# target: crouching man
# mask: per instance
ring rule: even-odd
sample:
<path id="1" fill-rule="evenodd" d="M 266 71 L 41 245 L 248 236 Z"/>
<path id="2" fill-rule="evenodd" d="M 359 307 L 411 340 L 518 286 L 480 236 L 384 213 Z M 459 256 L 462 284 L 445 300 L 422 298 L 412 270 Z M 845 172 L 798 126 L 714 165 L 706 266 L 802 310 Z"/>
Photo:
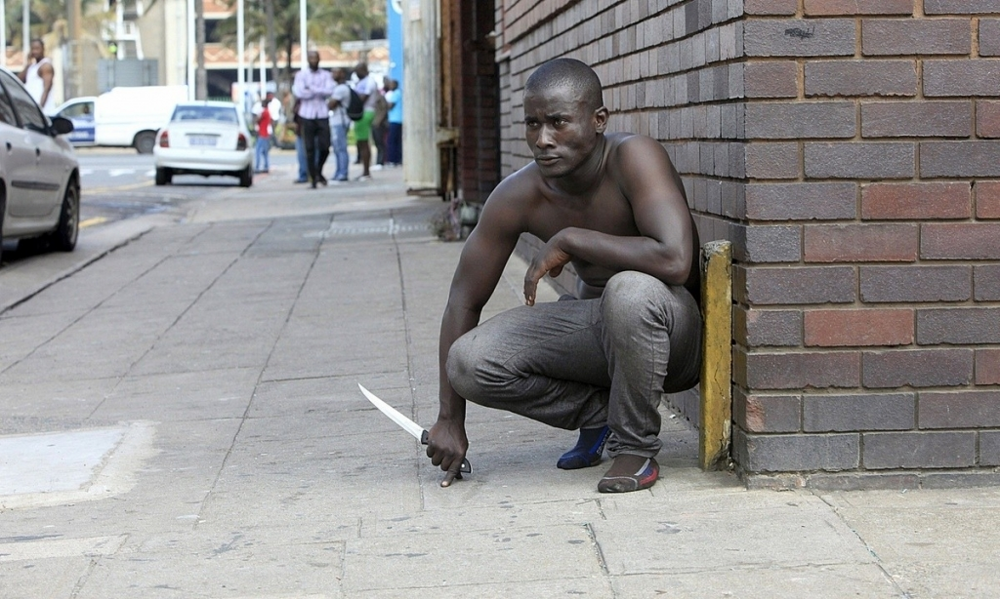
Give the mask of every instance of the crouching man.
<path id="1" fill-rule="evenodd" d="M 555 427 L 579 431 L 579 441 L 556 465 L 567 469 L 597 466 L 606 447 L 613 464 L 597 484 L 599 492 L 630 492 L 650 487 L 657 481 L 661 393 L 688 389 L 698 382 L 701 355 L 701 319 L 697 301 L 698 269 L 694 262 L 699 244 L 679 177 L 662 145 L 647 136 L 605 132 L 609 117 L 598 76 L 588 65 L 574 59 L 557 59 L 543 64 L 527 79 L 524 92 L 526 139 L 535 160 L 500 183 L 485 203 L 479 223 L 467 241 L 453 279 L 440 333 L 440 407 L 437 421 L 430 430 L 427 456 L 445 472 L 442 487 L 453 483 L 469 445 L 465 427 L 466 401 L 520 414 Z M 530 263 L 524 279 L 525 304 L 479 324 L 480 315 L 523 231 L 537 236 L 545 244 Z M 557 276 L 568 262 L 574 265 L 578 278 L 576 298 L 535 305 L 536 286 L 544 275 Z"/>

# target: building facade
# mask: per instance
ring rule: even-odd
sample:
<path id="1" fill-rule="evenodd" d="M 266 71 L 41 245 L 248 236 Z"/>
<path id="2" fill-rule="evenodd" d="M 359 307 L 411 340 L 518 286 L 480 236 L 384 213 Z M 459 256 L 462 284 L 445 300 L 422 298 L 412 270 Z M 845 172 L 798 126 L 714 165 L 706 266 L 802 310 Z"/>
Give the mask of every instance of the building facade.
<path id="1" fill-rule="evenodd" d="M 702 241 L 725 239 L 734 242 L 733 413 L 732 463 L 750 485 L 805 485 L 833 488 L 1000 484 L 1000 0 L 494 0 L 495 59 L 498 75 L 500 176 L 508 175 L 532 160 L 523 138 L 522 91 L 526 77 L 543 61 L 566 55 L 591 64 L 603 80 L 612 129 L 650 134 L 664 145 L 681 175 Z M 697 421 L 691 402 L 682 399 L 677 404 Z"/>

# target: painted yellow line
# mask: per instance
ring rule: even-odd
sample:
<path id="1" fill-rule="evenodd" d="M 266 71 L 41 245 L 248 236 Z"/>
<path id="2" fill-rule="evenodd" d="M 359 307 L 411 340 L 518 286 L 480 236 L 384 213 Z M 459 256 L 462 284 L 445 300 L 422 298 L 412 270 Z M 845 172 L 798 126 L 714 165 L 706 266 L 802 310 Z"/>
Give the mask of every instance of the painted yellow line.
<path id="1" fill-rule="evenodd" d="M 79 228 L 84 228 L 101 224 L 109 220 L 105 217 L 95 217 L 88 219 L 84 220 L 79 223 Z"/>

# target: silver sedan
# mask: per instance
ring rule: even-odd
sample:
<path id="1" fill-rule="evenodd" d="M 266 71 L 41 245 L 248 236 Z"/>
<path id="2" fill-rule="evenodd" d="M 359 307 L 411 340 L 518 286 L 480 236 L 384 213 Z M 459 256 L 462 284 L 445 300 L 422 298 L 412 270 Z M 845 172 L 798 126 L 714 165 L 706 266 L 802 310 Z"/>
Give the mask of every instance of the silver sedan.
<path id="1" fill-rule="evenodd" d="M 0 69 L 0 253 L 4 239 L 39 240 L 49 247 L 63 251 L 71 251 L 75 248 L 78 236 L 80 201 L 80 180 L 78 163 L 72 148 L 63 136 L 73 130 L 72 122 L 62 117 L 47 118 L 19 80 L 7 70 Z"/>

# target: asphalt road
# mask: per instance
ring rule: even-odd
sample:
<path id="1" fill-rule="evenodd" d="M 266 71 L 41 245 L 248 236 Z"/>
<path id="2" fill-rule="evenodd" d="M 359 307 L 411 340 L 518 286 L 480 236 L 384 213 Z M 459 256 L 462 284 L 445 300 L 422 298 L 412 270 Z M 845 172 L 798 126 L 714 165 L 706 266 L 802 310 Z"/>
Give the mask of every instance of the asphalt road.
<path id="1" fill-rule="evenodd" d="M 232 177 L 203 177 L 196 175 L 175 176 L 172 185 L 160 187 L 154 185 L 155 168 L 153 155 L 142 155 L 130 148 L 78 148 L 76 152 L 80 167 L 81 179 L 81 230 L 99 227 L 138 216 L 165 212 L 183 214 L 189 202 L 204 199 L 214 193 L 238 187 L 237 179 Z M 26 243 L 9 242 L 4 245 L 3 264 L 15 264 L 36 255 L 45 249 Z M 294 151 L 272 149 L 270 155 L 271 165 L 278 166 L 292 164 L 296 159 Z"/>
<path id="2" fill-rule="evenodd" d="M 76 150 L 80 165 L 82 191 L 81 226 L 85 228 L 138 215 L 166 211 L 181 207 L 186 201 L 204 198 L 207 193 L 237 186 L 237 179 L 232 177 L 203 177 L 195 175 L 175 176 L 171 186 L 159 187 L 154 186 L 154 159 L 152 155 L 141 155 L 131 149 L 84 148 Z M 274 165 L 292 164 L 295 160 L 294 151 L 271 150 L 270 159 Z"/>

